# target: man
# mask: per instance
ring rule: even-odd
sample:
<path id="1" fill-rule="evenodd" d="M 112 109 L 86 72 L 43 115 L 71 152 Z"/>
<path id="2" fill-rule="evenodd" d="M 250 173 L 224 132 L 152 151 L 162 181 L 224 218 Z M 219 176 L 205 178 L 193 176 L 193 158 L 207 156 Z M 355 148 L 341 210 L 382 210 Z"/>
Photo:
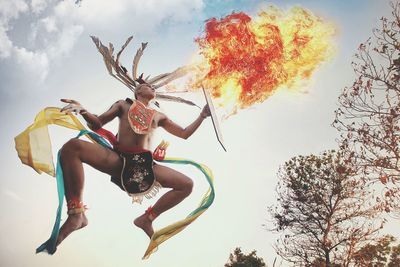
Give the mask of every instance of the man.
<path id="1" fill-rule="evenodd" d="M 95 116 L 82 107 L 77 101 L 66 99 L 60 100 L 69 104 L 61 110 L 67 112 L 79 112 L 87 122 L 90 128 L 95 131 L 99 129 L 105 124 L 117 117 L 119 118 L 119 126 L 116 145 L 114 145 L 114 150 L 108 149 L 98 144 L 88 142 L 78 139 L 72 139 L 65 144 L 61 151 L 61 160 L 64 176 L 65 195 L 68 208 L 68 218 L 61 228 L 57 241 L 57 246 L 71 233 L 86 226 L 88 221 L 85 215 L 85 207 L 82 202 L 84 181 L 83 163 L 88 164 L 98 170 L 112 176 L 112 181 L 132 196 L 145 194 L 152 191 L 156 187 L 160 186 L 172 189 L 166 193 L 151 207 L 143 214 L 134 220 L 134 224 L 141 229 L 151 238 L 154 232 L 152 225 L 153 220 L 161 214 L 179 203 L 190 194 L 193 186 L 192 180 L 183 174 L 165 166 L 153 163 L 148 150 L 153 130 L 160 126 L 173 135 L 186 139 L 190 137 L 198 128 L 206 117 L 211 116 L 207 104 L 202 110 L 199 116 L 187 127 L 183 128 L 172 121 L 164 114 L 148 107 L 151 100 L 155 98 L 155 88 L 147 83 L 142 83 L 135 88 L 135 101 L 121 100 L 112 105 L 110 109 L 99 116 Z"/>

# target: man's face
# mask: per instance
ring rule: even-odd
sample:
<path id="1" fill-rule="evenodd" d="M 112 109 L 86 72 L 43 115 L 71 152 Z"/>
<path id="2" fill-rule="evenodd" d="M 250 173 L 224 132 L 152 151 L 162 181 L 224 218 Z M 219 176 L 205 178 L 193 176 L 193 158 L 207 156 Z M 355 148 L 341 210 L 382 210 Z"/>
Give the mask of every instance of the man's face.
<path id="1" fill-rule="evenodd" d="M 143 97 L 147 99 L 151 99 L 155 98 L 156 94 L 155 91 L 155 87 L 153 85 L 149 84 L 141 84 L 137 90 L 136 89 L 136 94 L 139 96 Z"/>

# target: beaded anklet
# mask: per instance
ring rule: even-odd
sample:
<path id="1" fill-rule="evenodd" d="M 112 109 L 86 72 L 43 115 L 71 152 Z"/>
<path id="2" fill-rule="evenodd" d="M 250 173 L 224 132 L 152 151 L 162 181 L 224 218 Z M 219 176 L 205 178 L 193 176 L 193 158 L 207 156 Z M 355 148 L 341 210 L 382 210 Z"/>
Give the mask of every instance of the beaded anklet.
<path id="1" fill-rule="evenodd" d="M 83 202 L 76 199 L 72 199 L 68 201 L 67 204 L 68 211 L 67 212 L 68 215 L 72 215 L 82 213 L 87 209 L 87 206 L 83 204 Z"/>

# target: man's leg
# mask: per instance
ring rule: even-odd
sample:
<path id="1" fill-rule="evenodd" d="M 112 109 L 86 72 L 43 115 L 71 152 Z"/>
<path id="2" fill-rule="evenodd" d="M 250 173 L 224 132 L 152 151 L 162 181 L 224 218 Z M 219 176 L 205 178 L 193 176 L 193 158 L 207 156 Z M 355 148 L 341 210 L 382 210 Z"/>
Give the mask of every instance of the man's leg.
<path id="1" fill-rule="evenodd" d="M 156 179 L 163 187 L 172 189 L 163 195 L 154 205 L 151 212 L 147 212 L 142 215 L 134 220 L 134 224 L 144 230 L 146 234 L 150 237 L 153 235 L 154 231 L 152 225 L 152 221 L 158 216 L 162 213 L 168 210 L 178 204 L 190 194 L 192 190 L 193 186 L 193 181 L 189 178 L 183 174 L 165 166 L 159 165 L 154 165 L 153 169 Z"/>
<path id="2" fill-rule="evenodd" d="M 61 154 L 61 164 L 63 169 L 65 193 L 66 200 L 69 207 L 74 206 L 81 205 L 82 201 L 84 184 L 84 176 L 83 163 L 88 164 L 100 171 L 113 176 L 118 176 L 122 168 L 122 163 L 117 153 L 98 144 L 88 142 L 78 139 L 71 139 L 62 147 Z M 89 223 L 83 211 L 75 214 L 69 214 L 68 218 L 61 228 L 57 242 L 57 246 L 71 233 L 86 226 Z"/>

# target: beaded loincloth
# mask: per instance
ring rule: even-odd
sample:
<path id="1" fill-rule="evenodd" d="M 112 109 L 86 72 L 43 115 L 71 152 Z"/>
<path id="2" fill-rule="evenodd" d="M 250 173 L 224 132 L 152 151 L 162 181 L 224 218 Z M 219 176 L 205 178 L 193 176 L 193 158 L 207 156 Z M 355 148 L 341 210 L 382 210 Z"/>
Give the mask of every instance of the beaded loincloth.
<path id="1" fill-rule="evenodd" d="M 120 156 L 123 161 L 123 166 L 120 177 L 111 177 L 111 181 L 120 187 L 123 191 L 127 192 L 129 196 L 131 196 L 134 202 L 142 203 L 143 197 L 151 198 L 157 194 L 161 186 L 155 179 L 153 169 L 153 159 L 151 151 L 145 151 L 138 153 L 120 153 Z"/>

